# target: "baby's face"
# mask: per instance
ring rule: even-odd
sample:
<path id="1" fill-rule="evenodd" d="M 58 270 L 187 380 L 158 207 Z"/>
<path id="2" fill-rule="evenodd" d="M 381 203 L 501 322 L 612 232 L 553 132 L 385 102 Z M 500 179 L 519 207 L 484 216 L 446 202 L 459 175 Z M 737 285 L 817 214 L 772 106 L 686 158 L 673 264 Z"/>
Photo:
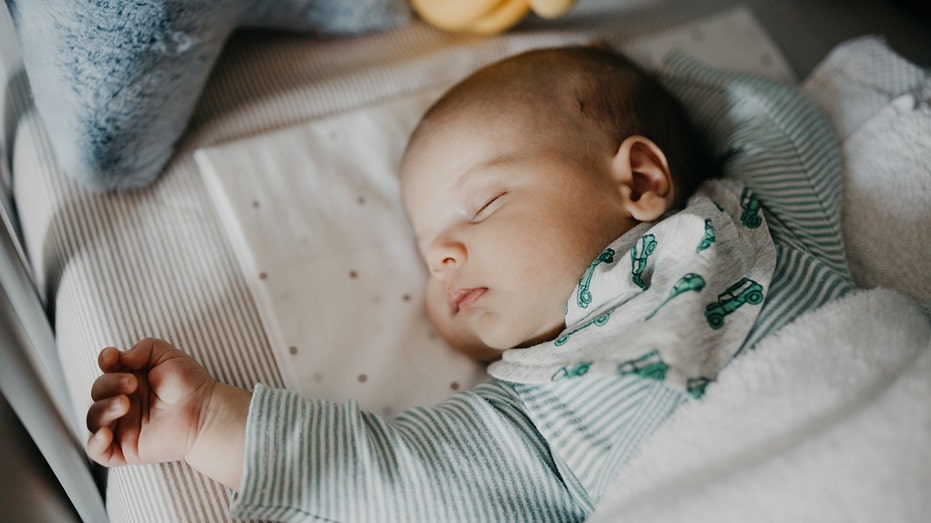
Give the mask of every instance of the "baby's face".
<path id="1" fill-rule="evenodd" d="M 411 143 L 402 166 L 403 199 L 429 273 L 427 304 L 430 315 L 439 332 L 455 347 L 480 359 L 494 359 L 498 349 L 526 346 L 555 338 L 564 327 L 566 302 L 585 269 L 605 245 L 636 224 L 617 198 L 618 187 L 610 173 L 613 148 L 594 145 L 597 140 L 583 140 L 585 129 L 539 114 L 514 115 L 503 111 L 472 110 L 431 126 Z"/>

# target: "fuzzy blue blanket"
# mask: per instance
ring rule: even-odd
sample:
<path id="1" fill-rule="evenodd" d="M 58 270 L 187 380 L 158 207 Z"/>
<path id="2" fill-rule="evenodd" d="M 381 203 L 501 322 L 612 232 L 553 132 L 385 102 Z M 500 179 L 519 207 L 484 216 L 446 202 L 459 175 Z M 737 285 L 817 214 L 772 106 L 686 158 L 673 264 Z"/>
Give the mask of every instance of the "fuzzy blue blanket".
<path id="1" fill-rule="evenodd" d="M 313 33 L 352 34 L 389 28 L 411 19 L 407 0 L 145 0 L 5 0 L 14 20 L 26 70 L 37 109 L 47 129 L 59 166 L 70 176 L 97 190 L 124 189 L 145 186 L 156 178 L 172 155 L 173 147 L 183 131 L 213 65 L 230 33 L 239 26 L 278 28 Z"/>

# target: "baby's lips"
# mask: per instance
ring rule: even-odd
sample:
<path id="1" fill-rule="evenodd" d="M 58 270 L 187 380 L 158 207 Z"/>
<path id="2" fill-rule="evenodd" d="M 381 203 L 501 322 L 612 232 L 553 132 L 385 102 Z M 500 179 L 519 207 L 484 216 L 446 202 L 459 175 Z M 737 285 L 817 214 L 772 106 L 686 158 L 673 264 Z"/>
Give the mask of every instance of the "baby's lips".
<path id="1" fill-rule="evenodd" d="M 469 307 L 481 298 L 488 289 L 484 287 L 478 288 L 459 288 L 451 290 L 447 294 L 447 300 L 453 312 L 457 313 L 463 308 Z"/>

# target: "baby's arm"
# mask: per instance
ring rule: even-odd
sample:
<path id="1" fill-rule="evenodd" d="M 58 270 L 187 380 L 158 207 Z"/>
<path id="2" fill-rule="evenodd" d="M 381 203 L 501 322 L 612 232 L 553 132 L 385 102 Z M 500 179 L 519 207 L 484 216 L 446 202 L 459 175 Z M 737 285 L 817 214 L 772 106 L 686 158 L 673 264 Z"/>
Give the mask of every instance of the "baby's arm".
<path id="1" fill-rule="evenodd" d="M 560 472 L 550 448 L 521 407 L 521 400 L 506 386 L 497 382 L 483 384 L 471 392 L 460 392 L 439 406 L 406 409 L 391 421 L 360 410 L 354 402 L 339 403 L 303 397 L 293 392 L 257 385 L 253 394 L 247 435 L 242 487 L 234 496 L 230 511 L 236 518 L 253 520 L 400 521 L 580 521 L 589 512 L 585 501 L 576 500 L 577 489 L 567 488 L 565 476 Z"/>
<path id="2" fill-rule="evenodd" d="M 87 414 L 87 427 L 93 433 L 88 442 L 88 452 L 95 461 L 107 467 L 183 460 L 202 473 L 234 489 L 238 489 L 242 473 L 242 457 L 245 444 L 245 429 L 251 395 L 248 391 L 217 382 L 195 360 L 164 341 L 150 338 L 141 341 L 124 354 L 112 347 L 103 350 L 98 357 L 98 364 L 104 373 L 94 382 L 91 394 L 94 401 Z"/>

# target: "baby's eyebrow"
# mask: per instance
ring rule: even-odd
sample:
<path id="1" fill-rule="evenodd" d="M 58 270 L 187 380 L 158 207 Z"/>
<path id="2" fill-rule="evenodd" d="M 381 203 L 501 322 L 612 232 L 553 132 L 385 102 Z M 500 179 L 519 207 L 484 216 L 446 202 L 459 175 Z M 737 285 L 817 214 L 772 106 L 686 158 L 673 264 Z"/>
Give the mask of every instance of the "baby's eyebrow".
<path id="1" fill-rule="evenodd" d="M 513 163 L 516 161 L 516 157 L 510 155 L 505 156 L 501 156 L 476 164 L 466 171 L 455 183 L 454 189 L 458 190 L 469 184 L 491 175 L 498 169 Z"/>

